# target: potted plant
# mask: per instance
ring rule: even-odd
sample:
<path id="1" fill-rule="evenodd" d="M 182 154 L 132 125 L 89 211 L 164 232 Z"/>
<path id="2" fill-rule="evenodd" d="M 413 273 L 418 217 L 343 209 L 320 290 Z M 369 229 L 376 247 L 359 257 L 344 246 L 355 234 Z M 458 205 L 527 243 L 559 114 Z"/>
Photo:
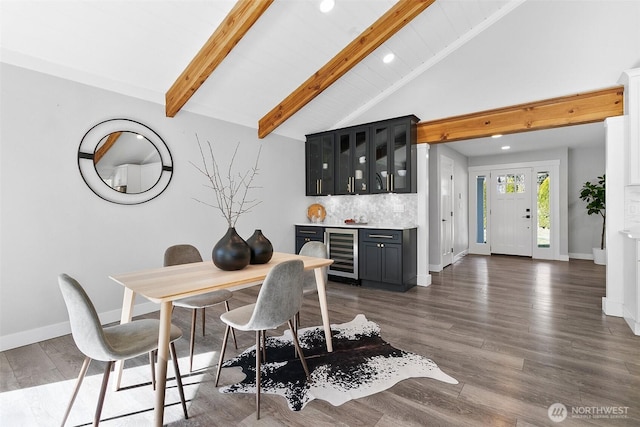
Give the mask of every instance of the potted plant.
<path id="1" fill-rule="evenodd" d="M 586 182 L 583 186 L 580 192 L 580 198 L 587 203 L 586 207 L 588 215 L 600 215 L 602 218 L 602 227 L 600 248 L 593 248 L 594 263 L 599 264 L 606 264 L 605 237 L 606 214 L 605 205 L 605 175 L 597 177 L 597 183 Z"/>

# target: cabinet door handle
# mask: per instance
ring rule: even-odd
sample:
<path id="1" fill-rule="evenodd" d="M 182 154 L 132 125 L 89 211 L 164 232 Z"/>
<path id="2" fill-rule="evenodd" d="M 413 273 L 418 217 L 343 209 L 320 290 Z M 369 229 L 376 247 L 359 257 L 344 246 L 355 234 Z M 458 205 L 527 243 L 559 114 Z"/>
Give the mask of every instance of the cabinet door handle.
<path id="1" fill-rule="evenodd" d="M 384 248 L 384 244 L 377 243 L 379 244 L 375 245 L 379 248 Z"/>
<path id="2" fill-rule="evenodd" d="M 309 231 L 301 230 L 297 233 L 302 234 L 316 234 L 316 232 L 314 231 Z"/>
<path id="3" fill-rule="evenodd" d="M 369 234 L 368 237 L 371 238 L 380 238 L 393 239 L 394 237 L 393 235 L 389 235 L 375 234 Z"/>

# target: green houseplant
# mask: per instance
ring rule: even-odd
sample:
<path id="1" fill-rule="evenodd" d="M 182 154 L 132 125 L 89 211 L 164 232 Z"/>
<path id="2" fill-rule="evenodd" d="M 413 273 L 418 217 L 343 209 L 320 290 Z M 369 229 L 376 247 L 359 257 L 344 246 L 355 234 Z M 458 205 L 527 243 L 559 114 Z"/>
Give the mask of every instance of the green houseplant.
<path id="1" fill-rule="evenodd" d="M 606 215 L 605 197 L 606 193 L 605 188 L 605 175 L 597 177 L 597 182 L 585 182 L 580 192 L 580 198 L 587 203 L 586 207 L 588 215 L 600 215 L 602 218 L 602 229 L 601 236 L 600 251 L 604 252 L 605 246 L 605 237 Z M 596 252 L 594 247 L 594 261 L 597 263 L 601 263 L 596 260 Z"/>

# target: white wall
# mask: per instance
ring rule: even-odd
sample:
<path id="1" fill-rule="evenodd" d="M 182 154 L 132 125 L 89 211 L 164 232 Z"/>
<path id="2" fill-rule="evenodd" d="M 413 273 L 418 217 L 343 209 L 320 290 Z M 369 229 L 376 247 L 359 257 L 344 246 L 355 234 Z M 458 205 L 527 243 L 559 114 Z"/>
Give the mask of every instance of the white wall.
<path id="1" fill-rule="evenodd" d="M 603 140 L 602 146 L 569 150 L 569 174 L 568 183 L 569 205 L 568 209 L 569 221 L 569 254 L 571 258 L 577 258 L 588 259 L 592 258 L 592 248 L 600 246 L 602 223 L 602 218 L 598 215 L 586 215 L 586 203 L 579 198 L 580 191 L 584 183 L 588 181 L 596 182 L 597 177 L 605 174 L 605 145 Z"/>
<path id="2" fill-rule="evenodd" d="M 257 184 L 261 189 L 254 194 L 263 200 L 262 204 L 239 220 L 237 228 L 242 236 L 249 237 L 255 228 L 261 228 L 277 251 L 294 252 L 294 223 L 304 219 L 307 202 L 304 196 L 304 146 L 303 142 L 273 135 L 259 141 L 256 130 L 183 112 L 166 119 L 163 106 L 1 63 L 0 184 L 0 351 L 68 332 L 67 314 L 57 284 L 57 274 L 64 272 L 74 276 L 84 285 L 104 320 L 117 320 L 122 302 L 122 288 L 107 277 L 112 274 L 161 266 L 164 249 L 171 244 L 188 242 L 198 246 L 205 259 L 210 257 L 211 249 L 228 227 L 216 211 L 193 200 L 211 196 L 199 174 L 189 162 L 200 162 L 195 135 L 214 143 L 221 162 L 226 164 L 237 142 L 243 142 L 236 165 L 246 170 L 254 161 L 258 145 L 263 145 Z M 146 124 L 164 139 L 173 156 L 174 176 L 166 191 L 150 202 L 134 206 L 117 205 L 99 199 L 87 188 L 78 171 L 77 150 L 84 133 L 95 124 L 108 118 L 130 118 Z M 155 309 L 154 305 L 146 303 L 144 309 Z"/>

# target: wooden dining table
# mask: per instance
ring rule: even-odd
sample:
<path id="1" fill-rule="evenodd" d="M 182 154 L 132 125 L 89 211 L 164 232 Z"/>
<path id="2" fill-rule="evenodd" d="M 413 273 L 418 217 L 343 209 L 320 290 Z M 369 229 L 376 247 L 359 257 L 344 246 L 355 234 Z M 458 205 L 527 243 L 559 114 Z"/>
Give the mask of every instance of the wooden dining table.
<path id="1" fill-rule="evenodd" d="M 319 258 L 276 252 L 268 263 L 248 266 L 242 270 L 232 271 L 222 271 L 210 261 L 157 268 L 110 276 L 112 280 L 124 286 L 124 294 L 121 318 L 121 323 L 131 322 L 135 298 L 139 294 L 153 302 L 160 304 L 160 324 L 158 340 L 157 384 L 156 388 L 154 417 L 156 426 L 163 426 L 167 366 L 169 351 L 169 339 L 173 301 L 186 297 L 205 293 L 221 289 L 236 290 L 261 284 L 273 266 L 284 261 L 299 259 L 303 261 L 305 270 L 314 269 L 327 349 L 329 353 L 333 351 L 332 340 L 326 296 L 326 281 L 323 269 L 333 263 L 332 259 Z M 115 388 L 119 390 L 124 362 L 120 361 L 116 365 L 116 375 Z"/>

